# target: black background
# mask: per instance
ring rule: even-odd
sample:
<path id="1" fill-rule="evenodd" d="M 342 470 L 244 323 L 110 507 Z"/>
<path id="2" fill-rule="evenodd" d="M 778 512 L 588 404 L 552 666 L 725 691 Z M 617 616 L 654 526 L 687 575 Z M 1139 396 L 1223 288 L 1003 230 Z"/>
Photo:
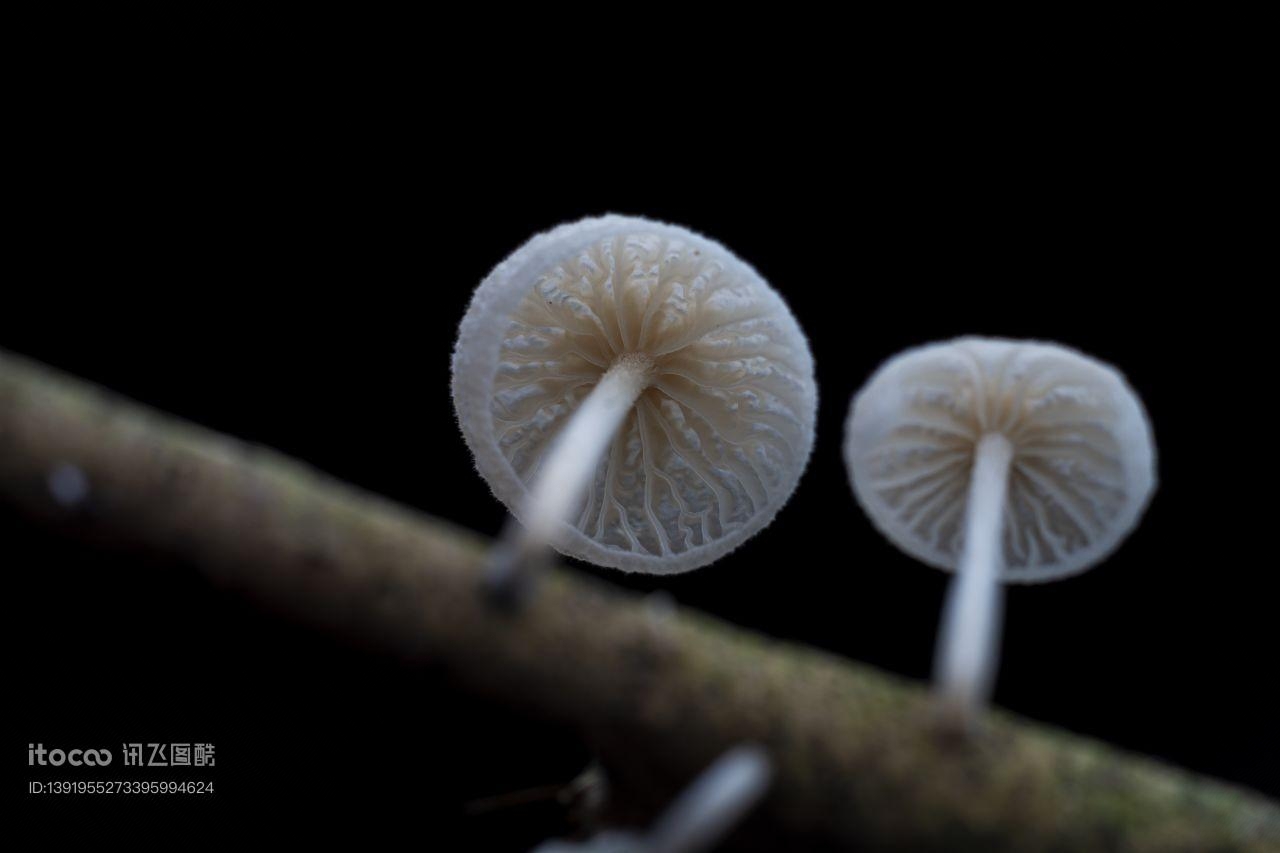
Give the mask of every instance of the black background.
<path id="1" fill-rule="evenodd" d="M 215 77 L 166 88 L 78 78 L 22 127 L 28 152 L 15 169 L 28 188 L 12 235 L 17 261 L 5 279 L 0 344 L 197 422 L 287 452 L 339 477 L 490 535 L 505 515 L 471 465 L 448 398 L 450 347 L 472 290 L 491 267 L 539 229 L 609 210 L 676 222 L 715 237 L 753 264 L 786 298 L 813 345 L 820 395 L 817 448 L 797 491 L 773 525 L 723 561 L 685 576 L 653 579 L 575 567 L 639 591 L 664 589 L 681 602 L 771 635 L 821 647 L 914 678 L 927 677 L 945 578 L 882 542 L 853 501 L 839 449 L 849 398 L 883 359 L 911 345 L 968 333 L 1058 340 L 1120 366 L 1147 405 L 1158 442 L 1160 487 L 1139 529 L 1112 558 L 1080 578 L 1009 590 L 998 705 L 1280 796 L 1276 733 L 1273 523 L 1251 505 L 1250 483 L 1272 470 L 1251 338 L 1262 328 L 1259 283 L 1241 256 L 1255 238 L 1229 193 L 1249 190 L 1231 155 L 1178 100 L 1057 101 L 1059 109 L 1032 110 L 1025 98 L 984 109 L 959 97 L 897 106 L 873 99 L 822 123 L 796 124 L 816 102 L 803 101 L 766 120 L 747 102 L 718 105 L 704 92 L 642 121 L 633 110 L 545 97 L 526 111 L 481 99 L 475 116 L 444 112 L 440 91 L 288 81 L 226 87 Z M 51 536 L 0 509 L 11 652 L 7 764 L 25 767 L 26 745 L 120 748 L 124 742 L 208 741 L 217 746 L 215 798 L 94 803 L 23 799 L 25 813 L 140 821 L 150 811 L 226 825 L 265 815 L 281 827 L 466 832 L 476 848 L 516 849 L 562 827 L 554 808 L 528 807 L 467 819 L 463 805 L 478 797 L 570 779 L 590 757 L 566 730 L 464 693 L 432 670 L 407 669 L 210 586 L 193 569 L 140 554 L 101 552 Z M 32 767 L 26 779 L 67 777 Z"/>

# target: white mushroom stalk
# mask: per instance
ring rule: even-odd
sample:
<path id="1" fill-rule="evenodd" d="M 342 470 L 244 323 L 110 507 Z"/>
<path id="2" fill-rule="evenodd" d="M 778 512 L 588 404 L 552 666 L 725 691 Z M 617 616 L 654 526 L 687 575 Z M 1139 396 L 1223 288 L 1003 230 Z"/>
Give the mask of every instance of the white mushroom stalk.
<path id="1" fill-rule="evenodd" d="M 846 427 L 845 455 L 856 497 L 876 526 L 898 547 L 927 564 L 957 572 L 944 608 L 935 661 L 935 675 L 941 697 L 967 721 L 989 700 L 996 675 L 1004 582 L 1036 584 L 1088 570 L 1115 549 L 1137 523 L 1155 486 L 1154 447 L 1147 417 L 1136 395 L 1115 369 L 1062 346 L 1032 342 L 967 338 L 910 350 L 886 362 L 855 397 Z"/>
<path id="2" fill-rule="evenodd" d="M 745 743 L 735 747 L 723 754 L 680 794 L 649 830 L 645 850 L 655 853 L 695 853 L 711 849 L 731 831 L 766 794 L 772 777 L 772 765 L 764 749 Z"/>
<path id="3" fill-rule="evenodd" d="M 530 488 L 523 525 L 508 525 L 491 561 L 489 583 L 497 590 L 514 590 L 522 575 L 536 563 L 539 548 L 554 538 L 560 525 L 566 522 L 586 491 L 599 462 L 641 394 L 653 380 L 655 369 L 653 360 L 644 354 L 630 353 L 614 362 L 569 418 L 562 432 L 549 449 L 546 461 Z"/>
<path id="4" fill-rule="evenodd" d="M 707 564 L 742 543 L 769 522 L 794 490 L 812 447 L 816 392 L 808 344 L 786 305 L 757 272 L 718 243 L 682 228 L 633 217 L 607 216 L 565 225 L 533 238 L 495 269 L 478 288 L 460 328 L 454 355 L 453 396 L 459 423 L 481 474 L 519 523 L 506 529 L 492 562 L 498 587 L 509 587 L 535 564 L 544 545 L 599 565 L 648 573 L 679 573 Z"/>
<path id="5" fill-rule="evenodd" d="M 957 577 L 952 584 L 944 611 L 936 655 L 936 679 L 943 697 L 966 714 L 986 703 L 990 695 L 998 657 L 998 638 L 1003 608 L 1003 591 L 999 579 L 1003 558 L 1000 546 L 1008 476 L 1013 454 L 1012 444 L 1000 433 L 987 433 L 977 443 L 968 495 L 963 549 Z"/>
<path id="6" fill-rule="evenodd" d="M 616 830 L 605 831 L 582 843 L 552 840 L 538 846 L 533 853 L 703 853 L 712 849 L 734 829 L 767 793 L 773 774 L 772 762 L 760 747 L 743 743 L 722 754 L 694 780 L 658 818 L 647 832 Z"/>

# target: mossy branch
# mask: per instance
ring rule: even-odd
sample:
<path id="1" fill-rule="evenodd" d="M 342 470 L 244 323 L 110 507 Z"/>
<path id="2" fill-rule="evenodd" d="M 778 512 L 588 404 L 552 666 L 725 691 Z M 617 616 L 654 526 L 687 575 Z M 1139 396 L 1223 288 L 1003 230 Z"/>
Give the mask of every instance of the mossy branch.
<path id="1" fill-rule="evenodd" d="M 1280 808 L 1258 795 L 996 711 L 973 739 L 950 738 L 938 727 L 927 690 L 833 655 L 768 639 L 690 610 L 664 608 L 566 570 L 552 570 L 526 608 L 515 615 L 494 608 L 479 594 L 480 566 L 487 543 L 475 535 L 350 487 L 278 454 L 176 420 L 24 359 L 0 352 L 0 505 L 76 534 L 102 534 L 179 557 L 203 568 L 212 578 L 331 626 L 353 631 L 395 654 L 443 665 L 461 682 L 497 698 L 574 725 L 599 754 L 621 792 L 674 791 L 725 748 L 746 740 L 764 745 L 777 765 L 774 788 L 737 842 L 803 849 L 826 847 L 1004 850 L 1280 850 Z M 54 499 L 48 480 L 53 469 L 72 464 L 87 477 L 88 491 L 74 509 Z"/>

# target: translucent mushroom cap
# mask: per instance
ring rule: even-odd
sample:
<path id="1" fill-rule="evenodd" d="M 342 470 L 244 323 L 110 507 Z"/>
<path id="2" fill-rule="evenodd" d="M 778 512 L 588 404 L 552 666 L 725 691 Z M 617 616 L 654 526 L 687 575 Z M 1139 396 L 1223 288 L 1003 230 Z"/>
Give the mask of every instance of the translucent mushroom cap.
<path id="1" fill-rule="evenodd" d="M 604 566 L 651 573 L 676 573 L 702 566 L 729 552 L 767 524 L 793 492 L 811 452 L 817 403 L 812 361 L 805 337 L 785 303 L 755 271 L 720 244 L 680 227 L 631 217 L 612 215 L 566 224 L 532 238 L 491 272 L 477 289 L 461 325 L 453 360 L 453 400 L 463 434 L 489 487 L 519 520 L 531 485 L 559 430 L 608 368 L 623 358 L 652 363 L 651 378 L 597 468 L 589 492 L 550 543 L 562 552 Z"/>
<path id="2" fill-rule="evenodd" d="M 1073 350 L 1053 344 L 993 339 L 965 338 L 908 350 L 885 363 L 855 397 L 846 425 L 845 455 L 856 498 L 881 532 L 900 549 L 935 567 L 953 570 L 960 558 L 973 453 L 979 437 L 988 432 L 1002 433 L 1013 446 L 1003 527 L 1003 581 L 1042 582 L 1084 571 L 1113 551 L 1136 524 L 1155 486 L 1154 447 L 1150 425 L 1139 399 L 1117 370 Z"/>

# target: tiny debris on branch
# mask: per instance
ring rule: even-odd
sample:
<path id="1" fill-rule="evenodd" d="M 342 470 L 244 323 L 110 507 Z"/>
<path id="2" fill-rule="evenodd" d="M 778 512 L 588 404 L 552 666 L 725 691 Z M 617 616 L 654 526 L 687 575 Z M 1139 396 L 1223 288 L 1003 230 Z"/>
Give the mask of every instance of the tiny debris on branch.
<path id="1" fill-rule="evenodd" d="M 940 736 L 927 689 L 828 654 L 768 639 L 678 606 L 656 618 L 652 601 L 556 568 L 520 613 L 503 613 L 478 593 L 487 544 L 478 537 L 332 479 L 285 457 L 179 421 L 18 357 L 0 352 L 0 507 L 78 534 L 101 535 L 186 559 L 217 581 L 300 612 L 318 624 L 354 632 L 395 654 L 445 666 L 461 683 L 511 704 L 573 724 L 598 753 L 631 823 L 647 822 L 721 752 L 745 741 L 760 745 L 774 765 L 770 793 L 729 841 L 735 847 L 986 850 L 1274 851 L 1280 848 L 1280 807 L 1250 792 L 998 712 L 989 713 L 979 735 L 965 740 Z M 75 465 L 88 489 L 72 514 L 50 487 L 50 471 Z"/>

